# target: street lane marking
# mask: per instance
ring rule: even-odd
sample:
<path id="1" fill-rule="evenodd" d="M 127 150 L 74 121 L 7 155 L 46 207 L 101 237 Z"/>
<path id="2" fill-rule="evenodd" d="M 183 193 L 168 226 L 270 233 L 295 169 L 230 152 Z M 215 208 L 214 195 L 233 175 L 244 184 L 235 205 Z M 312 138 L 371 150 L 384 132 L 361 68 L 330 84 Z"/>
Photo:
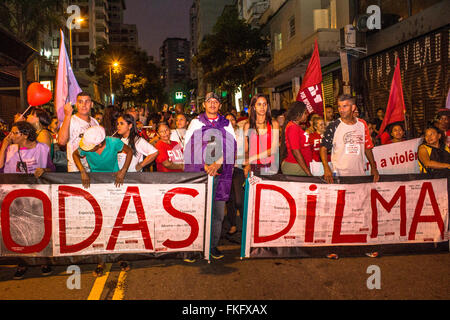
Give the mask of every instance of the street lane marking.
<path id="1" fill-rule="evenodd" d="M 90 293 L 88 297 L 88 300 L 100 300 L 102 293 L 108 277 L 111 269 L 112 263 L 106 263 L 104 271 L 104 275 L 100 277 L 97 277 L 92 288 Z"/>
<path id="2" fill-rule="evenodd" d="M 125 295 L 124 290 L 125 292 L 125 282 L 127 275 L 127 271 L 121 271 L 119 275 L 118 281 L 113 295 L 112 300 L 123 300 Z"/>

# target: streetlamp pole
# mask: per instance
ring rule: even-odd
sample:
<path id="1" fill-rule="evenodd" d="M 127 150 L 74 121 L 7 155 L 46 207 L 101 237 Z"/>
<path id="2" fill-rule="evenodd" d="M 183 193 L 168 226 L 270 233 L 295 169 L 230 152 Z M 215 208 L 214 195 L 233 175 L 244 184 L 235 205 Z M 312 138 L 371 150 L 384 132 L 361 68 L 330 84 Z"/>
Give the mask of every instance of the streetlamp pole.
<path id="1" fill-rule="evenodd" d="M 110 78 L 110 91 L 111 103 L 112 105 L 112 93 L 113 95 L 112 88 L 112 68 L 111 64 L 109 68 Z"/>
<path id="2" fill-rule="evenodd" d="M 115 61 L 109 66 L 110 82 L 110 90 L 111 100 L 111 104 L 113 104 L 113 97 L 112 80 L 112 67 L 113 67 L 117 68 L 119 65 L 120 64 L 116 61 Z"/>

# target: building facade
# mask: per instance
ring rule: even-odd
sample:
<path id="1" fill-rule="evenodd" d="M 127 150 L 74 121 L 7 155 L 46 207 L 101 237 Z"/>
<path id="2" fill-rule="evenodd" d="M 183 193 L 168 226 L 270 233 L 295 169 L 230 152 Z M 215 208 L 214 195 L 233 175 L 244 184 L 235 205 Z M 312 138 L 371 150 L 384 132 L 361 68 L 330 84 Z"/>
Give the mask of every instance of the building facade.
<path id="1" fill-rule="evenodd" d="M 291 102 L 295 100 L 297 94 L 312 53 L 315 40 L 318 44 L 324 81 L 325 102 L 331 104 L 336 95 L 334 91 L 329 89 L 325 84 L 334 83 L 335 79 L 339 79 L 340 59 L 339 49 L 340 37 L 340 28 L 350 23 L 350 0 L 332 0 L 328 1 L 314 0 L 309 1 L 295 0 L 272 0 L 266 11 L 261 16 L 259 20 L 262 34 L 265 38 L 270 39 L 270 46 L 268 50 L 271 58 L 258 69 L 255 81 L 258 91 L 265 93 L 270 97 L 272 108 L 277 109 L 287 109 Z"/>
<path id="2" fill-rule="evenodd" d="M 190 43 L 187 39 L 177 38 L 167 38 L 163 43 L 160 49 L 161 79 L 163 82 L 166 92 L 169 96 L 171 102 L 175 103 L 183 101 L 187 99 L 187 91 L 190 79 Z M 183 92 L 186 96 L 180 97 L 175 92 Z"/>
<path id="3" fill-rule="evenodd" d="M 408 130 L 412 136 L 420 136 L 423 132 L 426 125 L 432 121 L 438 109 L 445 108 L 445 103 L 450 84 L 449 69 L 449 42 L 450 36 L 448 14 L 450 7 L 450 1 L 421 1 L 399 0 L 394 3 L 389 1 L 381 1 L 381 12 L 384 22 L 389 24 L 383 25 L 381 30 L 372 31 L 367 33 L 367 54 L 356 61 L 355 76 L 352 82 L 352 86 L 359 96 L 360 100 L 369 117 L 375 117 L 377 107 L 386 109 L 397 56 L 400 60 L 400 66 L 404 99 L 405 103 Z M 358 9 L 361 15 L 364 11 L 368 1 L 360 1 Z"/>
<path id="4" fill-rule="evenodd" d="M 222 13 L 226 5 L 234 5 L 237 0 L 194 0 L 193 7 L 192 5 L 190 14 L 191 24 L 191 58 L 195 57 L 196 53 L 197 53 L 201 43 L 205 36 L 213 32 L 213 28 L 218 18 Z M 194 90 L 193 99 L 198 107 L 200 106 L 204 99 L 206 92 L 211 91 L 213 88 L 203 81 L 202 70 L 193 65 L 192 68 L 193 72 L 192 77 L 196 90 Z"/>
<path id="5" fill-rule="evenodd" d="M 115 45 L 127 47 L 135 49 L 139 48 L 138 47 L 138 35 L 137 28 L 135 24 L 124 24 L 124 12 L 126 9 L 126 4 L 125 0 L 108 0 L 109 33 L 109 42 L 111 45 Z"/>

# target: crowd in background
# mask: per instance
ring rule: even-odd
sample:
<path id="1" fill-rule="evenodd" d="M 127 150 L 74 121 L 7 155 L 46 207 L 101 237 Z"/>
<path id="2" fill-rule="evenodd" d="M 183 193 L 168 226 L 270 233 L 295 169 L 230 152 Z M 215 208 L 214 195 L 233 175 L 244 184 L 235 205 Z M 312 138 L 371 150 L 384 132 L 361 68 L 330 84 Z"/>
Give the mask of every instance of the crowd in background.
<path id="1" fill-rule="evenodd" d="M 261 95 L 253 96 L 247 113 L 234 110 L 227 112 L 207 111 L 211 103 L 215 101 L 220 109 L 220 98 L 211 92 L 205 101 L 207 118 L 203 121 L 202 115 L 186 112 L 183 105 L 178 104 L 171 108 L 166 107 L 160 112 L 150 114 L 144 107 L 134 106 L 123 109 L 114 105 L 109 105 L 101 111 L 92 109 L 93 103 L 89 94 L 83 92 L 78 95 L 75 110 L 69 102 L 64 108 L 64 121 L 60 124 L 56 116 L 39 107 L 30 108 L 25 115 L 17 114 L 10 127 L 0 119 L 0 170 L 4 173 L 33 173 L 37 179 L 47 172 L 80 172 L 82 185 L 87 188 L 90 184 L 89 172 L 114 172 L 116 176 L 115 184 L 120 187 L 127 172 L 181 172 L 185 170 L 184 155 L 190 126 L 208 126 L 216 120 L 220 129 L 231 131 L 237 151 L 230 175 L 226 200 L 226 218 L 229 225 L 228 236 L 237 233 L 236 217 L 243 211 L 244 183 L 249 173 L 281 174 L 303 176 L 312 176 L 311 162 L 322 163 L 324 167 L 324 179 L 331 184 L 335 175 L 352 176 L 364 175 L 363 154 L 367 157 L 371 166 L 371 174 L 377 182 L 379 177 L 372 153 L 373 146 L 397 143 L 413 138 L 406 130 L 404 122 L 392 123 L 380 134 L 384 116 L 383 108 L 378 109 L 374 119 L 368 119 L 356 105 L 353 97 L 343 95 L 338 100 L 338 110 L 326 105 L 323 116 L 308 112 L 307 107 L 303 102 L 293 102 L 287 110 L 271 110 L 267 96 Z M 424 140 L 418 151 L 421 172 L 434 176 L 448 176 L 450 171 L 449 128 L 450 109 L 441 109 L 423 133 Z M 206 163 L 203 171 L 217 175 L 227 163 L 219 163 L 218 168 Z M 43 275 L 52 271 L 49 266 L 42 266 Z M 27 270 L 23 266 L 18 271 L 18 278 Z M 95 273 L 102 274 L 102 264 L 98 265 Z M 127 263 L 121 262 L 121 268 L 128 268 Z M 218 258 L 223 256 L 216 250 Z"/>

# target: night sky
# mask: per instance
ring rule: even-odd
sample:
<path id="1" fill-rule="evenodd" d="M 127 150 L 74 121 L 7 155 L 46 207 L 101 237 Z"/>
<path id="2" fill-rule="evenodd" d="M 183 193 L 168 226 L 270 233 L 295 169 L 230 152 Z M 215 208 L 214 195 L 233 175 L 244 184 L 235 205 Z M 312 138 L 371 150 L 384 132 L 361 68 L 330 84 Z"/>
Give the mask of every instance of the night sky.
<path id="1" fill-rule="evenodd" d="M 159 49 L 166 38 L 173 37 L 185 38 L 189 40 L 190 36 L 189 15 L 189 10 L 194 0 L 126 0 L 126 8 L 124 16 L 124 23 L 137 25 L 139 46 L 149 54 L 154 56 L 155 60 L 159 60 Z"/>

